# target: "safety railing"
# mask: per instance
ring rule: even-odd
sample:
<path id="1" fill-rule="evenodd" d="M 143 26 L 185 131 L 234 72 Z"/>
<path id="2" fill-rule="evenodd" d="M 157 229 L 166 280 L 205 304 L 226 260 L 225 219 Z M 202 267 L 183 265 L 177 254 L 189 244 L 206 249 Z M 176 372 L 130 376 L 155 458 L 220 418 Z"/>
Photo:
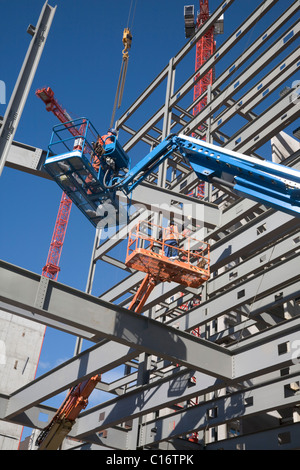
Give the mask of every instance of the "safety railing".
<path id="1" fill-rule="evenodd" d="M 93 141 L 97 140 L 98 133 L 91 122 L 86 118 L 79 118 L 74 120 L 70 121 L 54 126 L 50 142 L 48 146 L 48 153 L 47 157 L 54 154 L 57 155 L 76 150 L 78 150 L 82 153 L 90 156 L 93 151 Z"/>
<path id="2" fill-rule="evenodd" d="M 200 241 L 193 237 L 187 236 L 179 231 L 170 242 L 170 227 L 162 227 L 146 221 L 141 221 L 130 231 L 127 248 L 127 260 L 135 252 L 142 250 L 148 252 L 150 256 L 154 253 L 167 262 L 171 260 L 176 263 L 182 263 L 202 269 L 209 275 L 210 265 L 210 246 L 206 242 Z M 172 256 L 172 250 L 176 254 Z"/>

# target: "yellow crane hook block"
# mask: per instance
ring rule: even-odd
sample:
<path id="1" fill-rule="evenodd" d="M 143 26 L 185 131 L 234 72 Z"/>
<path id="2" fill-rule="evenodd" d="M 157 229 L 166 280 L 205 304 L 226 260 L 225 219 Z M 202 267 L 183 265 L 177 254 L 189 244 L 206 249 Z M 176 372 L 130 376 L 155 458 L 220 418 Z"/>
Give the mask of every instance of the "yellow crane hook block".
<path id="1" fill-rule="evenodd" d="M 122 53 L 122 57 L 121 68 L 115 98 L 112 115 L 111 120 L 110 127 L 113 127 L 114 120 L 117 107 L 120 108 L 124 91 L 125 82 L 127 71 L 129 56 L 128 50 L 130 50 L 132 41 L 132 36 L 129 28 L 126 27 L 123 32 L 123 36 L 122 40 L 124 47 Z"/>
<path id="2" fill-rule="evenodd" d="M 128 52 L 127 52 L 131 47 L 132 40 L 132 36 L 130 31 L 129 28 L 125 28 L 123 32 L 123 37 L 122 41 L 124 45 L 123 55 L 128 54 Z"/>

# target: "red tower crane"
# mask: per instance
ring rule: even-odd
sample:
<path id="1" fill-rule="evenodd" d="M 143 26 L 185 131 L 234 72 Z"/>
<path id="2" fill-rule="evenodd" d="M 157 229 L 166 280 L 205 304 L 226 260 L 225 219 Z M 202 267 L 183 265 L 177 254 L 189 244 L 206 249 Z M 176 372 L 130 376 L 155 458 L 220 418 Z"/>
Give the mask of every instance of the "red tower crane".
<path id="1" fill-rule="evenodd" d="M 215 49 L 214 30 L 214 25 L 200 38 L 196 45 L 195 71 L 197 72 L 212 55 Z M 194 88 L 194 101 L 205 92 L 206 92 L 208 88 L 213 82 L 213 69 L 212 67 L 202 79 L 198 81 Z M 209 0 L 199 0 L 200 4 L 200 11 L 197 17 L 196 24 L 196 29 L 198 29 L 210 18 L 209 9 Z M 193 114 L 196 115 L 207 105 L 207 93 L 193 109 Z"/>
<path id="2" fill-rule="evenodd" d="M 60 270 L 59 263 L 64 241 L 69 219 L 72 203 L 71 199 L 63 192 L 62 195 L 50 246 L 46 263 L 42 271 L 42 275 L 56 281 Z M 45 103 L 47 111 L 53 113 L 69 130 L 72 135 L 76 136 L 81 134 L 81 131 L 72 124 L 72 119 L 65 109 L 64 110 L 54 97 L 54 91 L 48 87 L 46 88 L 38 89 L 35 94 Z"/>

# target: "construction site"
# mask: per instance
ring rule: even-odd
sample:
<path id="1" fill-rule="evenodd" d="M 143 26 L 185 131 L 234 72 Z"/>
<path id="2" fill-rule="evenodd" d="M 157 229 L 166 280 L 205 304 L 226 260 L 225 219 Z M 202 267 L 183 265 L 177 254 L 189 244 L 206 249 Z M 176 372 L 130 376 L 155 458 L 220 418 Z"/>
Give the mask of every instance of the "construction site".
<path id="1" fill-rule="evenodd" d="M 23 64 L 11 57 L 18 74 L 0 121 L 0 195 L 12 190 L 27 176 L 59 194 L 59 204 L 48 190 L 46 216 L 54 232 L 35 237 L 40 215 L 24 202 L 20 217 L 13 215 L 7 220 L 8 207 L 1 211 L 0 312 L 0 450 L 94 450 L 118 452 L 195 453 L 202 450 L 300 450 L 300 122 L 300 45 L 299 0 L 218 0 L 198 0 L 188 3 L 178 0 L 181 30 L 176 33 L 176 44 L 182 44 L 165 62 L 161 43 L 163 69 L 149 77 L 143 64 L 130 75 L 135 53 L 136 30 L 125 22 L 120 27 L 120 56 L 109 55 L 115 71 L 108 78 L 114 87 L 106 129 L 97 120 L 98 107 L 92 116 L 75 117 L 58 91 L 61 83 L 37 84 L 40 63 L 52 60 L 46 42 L 60 40 L 50 34 L 59 18 L 60 6 L 42 2 L 26 33 L 29 43 Z M 16 140 L 17 131 L 30 124 L 25 104 L 33 96 L 37 106 L 37 120 L 41 120 L 40 138 L 44 145 Z M 87 267 L 78 269 L 80 283 L 75 285 L 73 268 L 66 269 L 63 256 L 81 226 L 93 236 L 72 254 Z M 17 233 L 26 255 L 40 259 L 40 272 L 33 265 L 15 263 L 8 247 L 12 232 Z M 139 22 L 139 8 L 155 8 L 130 0 L 122 3 L 130 16 Z M 74 350 L 64 361 L 53 361 L 64 340 Z M 88 84 L 94 69 L 83 63 L 90 95 L 106 93 Z M 42 370 L 45 347 L 53 351 L 52 367 Z M 0 106 L 5 103 L 5 77 L 0 77 Z M 72 45 L 68 60 L 72 67 L 80 62 Z M 19 225 L 28 212 L 28 223 Z M 175 7 L 170 5 L 169 24 Z M 71 222 L 71 206 L 77 225 Z M 49 251 L 39 258 L 47 243 Z M 34 237 L 31 249 L 25 242 Z"/>

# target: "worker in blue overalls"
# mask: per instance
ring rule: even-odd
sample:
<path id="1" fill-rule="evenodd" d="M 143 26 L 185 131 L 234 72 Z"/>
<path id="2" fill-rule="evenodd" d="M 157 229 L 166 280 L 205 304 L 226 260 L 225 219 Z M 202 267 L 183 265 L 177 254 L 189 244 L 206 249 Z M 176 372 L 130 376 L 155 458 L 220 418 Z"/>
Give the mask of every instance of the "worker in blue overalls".
<path id="1" fill-rule="evenodd" d="M 165 256 L 166 256 L 173 260 L 178 258 L 178 250 L 179 234 L 177 225 L 175 224 L 173 220 L 170 220 L 169 225 L 168 227 L 163 229 L 164 252 Z"/>

